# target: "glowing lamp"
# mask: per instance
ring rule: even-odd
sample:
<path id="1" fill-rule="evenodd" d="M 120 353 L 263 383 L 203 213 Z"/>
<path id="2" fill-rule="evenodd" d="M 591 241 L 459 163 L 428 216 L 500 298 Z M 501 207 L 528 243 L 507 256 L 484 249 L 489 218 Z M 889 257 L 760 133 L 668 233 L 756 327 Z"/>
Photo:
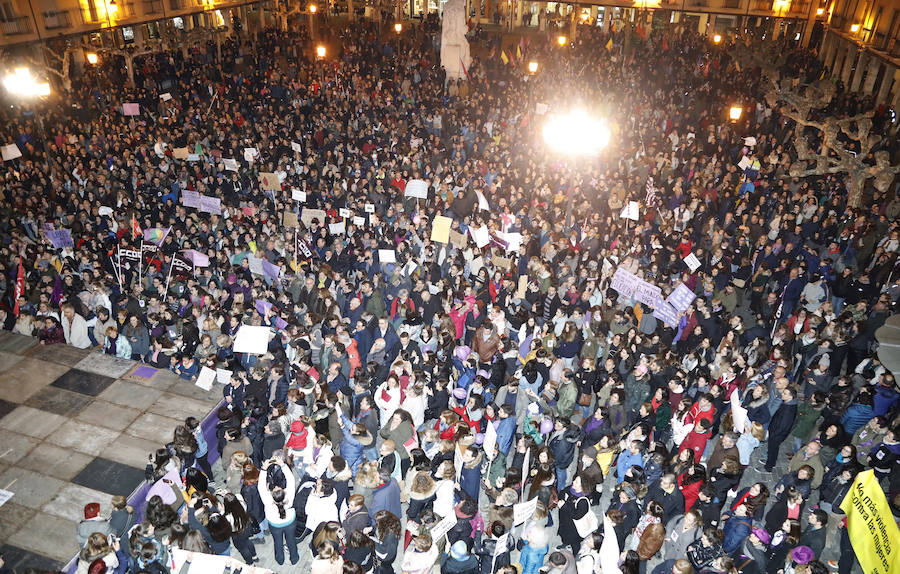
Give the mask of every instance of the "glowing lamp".
<path id="1" fill-rule="evenodd" d="M 852 24 L 850 27 L 850 31 L 853 33 L 857 33 L 860 29 L 860 25 L 858 24 Z"/>
<path id="2" fill-rule="evenodd" d="M 568 40 L 566 36 L 565 35 L 562 35 L 558 36 L 557 41 L 560 46 L 564 46 L 567 44 Z"/>
<path id="3" fill-rule="evenodd" d="M 537 72 L 539 66 L 537 61 L 530 61 L 528 64 L 528 69 L 529 73 L 534 74 Z"/>
<path id="4" fill-rule="evenodd" d="M 583 22 L 588 22 L 586 21 L 590 18 L 590 14 L 587 12 L 582 12 L 580 17 Z"/>
<path id="5" fill-rule="evenodd" d="M 311 14 L 315 14 L 317 11 L 317 6 L 314 4 L 310 4 L 312 5 L 309 5 L 308 9 Z"/>
<path id="6" fill-rule="evenodd" d="M 824 8 L 818 8 L 816 11 L 816 15 L 818 16 L 822 16 L 824 13 Z"/>
<path id="7" fill-rule="evenodd" d="M 116 0 L 110 0 L 107 5 L 108 9 L 109 14 L 115 14 L 118 10 L 118 6 Z"/>
<path id="8" fill-rule="evenodd" d="M 321 59 L 325 57 L 326 53 L 326 49 L 325 47 L 320 45 L 316 49 L 316 51 L 317 57 Z"/>
<path id="9" fill-rule="evenodd" d="M 741 106 L 732 106 L 729 111 L 729 117 L 732 121 L 736 121 L 740 119 L 743 111 Z"/>
<path id="10" fill-rule="evenodd" d="M 713 37 L 713 42 L 714 44 L 718 44 L 721 43 L 722 39 L 722 36 L 718 34 L 715 34 Z"/>
<path id="11" fill-rule="evenodd" d="M 87 53 L 86 55 L 86 59 L 88 63 L 92 65 L 96 65 L 97 64 L 99 59 L 97 53 Z"/>
<path id="12" fill-rule="evenodd" d="M 399 34 L 402 30 L 402 23 L 399 23 L 399 22 L 395 24 L 394 27 L 395 32 Z"/>
<path id="13" fill-rule="evenodd" d="M 595 155 L 608 145 L 610 140 L 610 130 L 605 121 L 591 117 L 583 110 L 574 110 L 565 115 L 553 117 L 545 124 L 542 131 L 543 139 L 550 149 L 563 154 L 584 156 Z"/>
<path id="14" fill-rule="evenodd" d="M 4 86 L 9 93 L 22 97 L 46 96 L 50 94 L 50 87 L 49 83 L 38 83 L 27 67 L 15 68 L 13 73 L 6 76 L 3 81 Z"/>

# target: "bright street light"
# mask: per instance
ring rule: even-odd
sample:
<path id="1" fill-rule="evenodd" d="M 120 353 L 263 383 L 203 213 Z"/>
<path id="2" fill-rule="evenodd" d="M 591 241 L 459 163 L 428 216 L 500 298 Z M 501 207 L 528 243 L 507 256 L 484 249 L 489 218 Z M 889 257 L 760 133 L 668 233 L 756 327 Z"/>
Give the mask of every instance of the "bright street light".
<path id="1" fill-rule="evenodd" d="M 317 11 L 317 7 L 315 4 L 311 4 L 308 8 L 310 13 L 314 15 Z"/>
<path id="2" fill-rule="evenodd" d="M 46 96 L 50 94 L 50 87 L 49 83 L 43 82 L 39 82 L 31 75 L 31 71 L 28 68 L 24 67 L 15 69 L 14 73 L 6 75 L 3 82 L 6 90 L 12 94 L 23 97 Z"/>
<path id="3" fill-rule="evenodd" d="M 718 34 L 715 34 L 713 37 L 713 43 L 715 44 L 719 44 L 722 40 L 722 36 Z"/>
<path id="4" fill-rule="evenodd" d="M 394 25 L 394 30 L 399 34 L 402 30 L 402 23 L 399 23 L 399 22 Z"/>
<path id="5" fill-rule="evenodd" d="M 318 58 L 321 59 L 325 58 L 326 52 L 326 47 L 321 45 L 316 48 L 316 53 Z"/>
<path id="6" fill-rule="evenodd" d="M 528 69 L 529 73 L 534 74 L 538 71 L 538 69 L 539 65 L 537 61 L 530 61 L 528 64 Z"/>
<path id="7" fill-rule="evenodd" d="M 819 16 L 823 15 L 825 10 L 823 9 L 825 8 L 818 8 L 816 11 L 816 15 Z"/>
<path id="8" fill-rule="evenodd" d="M 543 137 L 548 146 L 555 151 L 567 155 L 575 155 L 584 156 L 595 155 L 608 145 L 610 138 L 610 131 L 606 121 L 589 116 L 585 110 L 574 110 L 565 115 L 552 117 L 543 127 Z"/>
<path id="9" fill-rule="evenodd" d="M 738 121 L 741 117 L 743 111 L 741 106 L 732 106 L 729 111 L 729 118 L 733 121 Z"/>
<path id="10" fill-rule="evenodd" d="M 560 46 L 564 46 L 566 45 L 568 40 L 566 36 L 565 35 L 562 35 L 558 36 L 557 41 Z"/>
<path id="11" fill-rule="evenodd" d="M 850 27 L 850 31 L 853 33 L 857 33 L 860 29 L 860 24 L 852 24 Z"/>
<path id="12" fill-rule="evenodd" d="M 86 53 L 86 59 L 88 63 L 92 65 L 96 65 L 97 64 L 99 59 L 97 53 L 90 52 L 92 53 Z"/>

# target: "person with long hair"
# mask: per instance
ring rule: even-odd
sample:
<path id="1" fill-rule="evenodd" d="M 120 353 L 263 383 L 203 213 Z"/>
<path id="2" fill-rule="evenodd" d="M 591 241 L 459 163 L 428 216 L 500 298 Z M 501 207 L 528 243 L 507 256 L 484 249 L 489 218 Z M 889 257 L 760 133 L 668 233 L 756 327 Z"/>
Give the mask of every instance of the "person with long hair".
<path id="1" fill-rule="evenodd" d="M 249 514 L 239 498 L 230 492 L 224 494 L 223 501 L 224 515 L 231 527 L 231 541 L 238 550 L 246 564 L 251 565 L 257 560 L 256 549 L 250 537 L 255 526 L 253 518 Z"/>
<path id="2" fill-rule="evenodd" d="M 311 563 L 310 574 L 342 574 L 344 560 L 339 552 L 330 544 L 326 542 L 319 545 L 316 549 L 316 553 Z"/>
<path id="3" fill-rule="evenodd" d="M 577 556 L 580 550 L 582 539 L 576 526 L 576 521 L 584 517 L 588 512 L 592 512 L 590 501 L 585 493 L 590 493 L 593 489 L 593 484 L 589 484 L 589 480 L 577 474 L 571 485 L 563 492 L 558 503 L 559 511 L 559 534 L 564 544 L 570 546 L 573 554 Z"/>
<path id="4" fill-rule="evenodd" d="M 299 560 L 297 541 L 294 535 L 294 526 L 296 515 L 293 505 L 293 500 L 295 492 L 295 484 L 294 475 L 286 464 L 282 463 L 277 466 L 284 477 L 286 484 L 284 488 L 276 486 L 271 490 L 264 479 L 256 486 L 264 506 L 265 514 L 273 540 L 275 560 L 280 565 L 284 565 L 284 549 L 285 543 L 288 548 L 291 564 L 296 565 Z M 267 460 L 263 465 L 262 470 L 266 471 L 272 463 Z"/>
<path id="5" fill-rule="evenodd" d="M 374 514 L 375 525 L 374 532 L 375 536 L 373 540 L 375 545 L 378 566 L 376 570 L 377 574 L 394 574 L 393 564 L 397 555 L 397 550 L 402 530 L 399 518 L 386 510 L 380 510 Z"/>
<path id="6" fill-rule="evenodd" d="M 371 572 L 375 569 L 374 546 L 374 542 L 361 530 L 352 530 L 348 537 L 346 547 L 343 555 L 345 562 L 350 561 L 359 565 L 363 572 Z"/>
<path id="7" fill-rule="evenodd" d="M 107 536 L 98 532 L 90 534 L 86 543 L 79 553 L 75 574 L 88 574 L 90 568 L 93 562 L 100 560 L 105 563 L 107 570 L 111 571 L 115 569 L 119 566 L 119 559 L 118 555 L 119 547 L 119 541 L 116 539 L 112 539 L 111 543 Z"/>

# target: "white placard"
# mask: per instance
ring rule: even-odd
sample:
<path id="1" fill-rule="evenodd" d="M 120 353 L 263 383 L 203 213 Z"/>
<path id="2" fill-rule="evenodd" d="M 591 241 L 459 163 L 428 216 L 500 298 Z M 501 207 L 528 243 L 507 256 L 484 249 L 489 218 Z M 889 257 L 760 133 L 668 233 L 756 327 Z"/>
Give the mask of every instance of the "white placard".
<path id="1" fill-rule="evenodd" d="M 302 152 L 302 147 L 300 143 L 291 141 L 291 147 L 292 151 L 297 152 Z"/>
<path id="2" fill-rule="evenodd" d="M 366 203 L 364 207 L 365 212 L 368 213 L 375 213 L 375 208 L 374 204 L 370 203 Z"/>
<path id="3" fill-rule="evenodd" d="M 479 203 L 479 207 L 481 210 L 490 211 L 490 206 L 488 201 L 484 195 L 480 190 L 474 190 L 478 198 Z"/>
<path id="4" fill-rule="evenodd" d="M 757 145 L 757 141 L 755 137 L 749 136 L 744 138 L 744 144 L 747 146 L 751 147 Z"/>
<path id="5" fill-rule="evenodd" d="M 404 197 L 412 197 L 420 199 L 427 199 L 428 189 L 428 185 L 424 180 L 418 179 L 411 179 L 406 185 L 404 192 Z"/>
<path id="6" fill-rule="evenodd" d="M 364 226 L 365 224 L 365 218 L 360 216 L 353 216 L 352 221 L 354 225 L 360 226 Z"/>
<path id="7" fill-rule="evenodd" d="M 389 250 L 379 249 L 378 252 L 379 256 L 379 260 L 382 264 L 389 263 L 396 263 L 396 254 L 394 250 Z"/>
<path id="8" fill-rule="evenodd" d="M 332 235 L 341 235 L 345 234 L 346 230 L 344 221 L 337 223 L 329 223 L 329 233 Z"/>
<path id="9" fill-rule="evenodd" d="M 752 162 L 745 154 L 738 163 L 738 167 L 739 167 L 743 170 L 745 170 L 751 166 Z"/>
<path id="10" fill-rule="evenodd" d="M 431 536 L 433 541 L 437 541 L 451 530 L 457 523 L 457 518 L 455 512 L 452 511 L 430 530 Z"/>
<path id="11" fill-rule="evenodd" d="M 203 366 L 200 371 L 195 385 L 207 391 L 211 390 L 214 381 L 216 377 L 216 373 L 213 369 Z"/>
<path id="12" fill-rule="evenodd" d="M 533 516 L 537 506 L 538 498 L 536 497 L 528 501 L 516 504 L 513 505 L 514 519 L 514 525 L 518 525 L 523 523 Z"/>
<path id="13" fill-rule="evenodd" d="M 0 150 L 0 154 L 2 154 L 2 161 L 9 161 L 18 158 L 22 156 L 21 152 L 16 144 L 10 144 L 1 147 Z"/>
<path id="14" fill-rule="evenodd" d="M 469 263 L 470 273 L 476 276 L 483 266 L 484 267 L 484 258 L 480 256 L 472 259 Z"/>
<path id="15" fill-rule="evenodd" d="M 229 171 L 238 171 L 238 164 L 236 160 L 232 158 L 223 158 L 223 162 L 226 170 Z"/>
<path id="16" fill-rule="evenodd" d="M 683 259 L 685 263 L 689 268 L 692 273 L 696 271 L 701 265 L 700 261 L 698 259 L 695 254 L 691 253 Z"/>
<path id="17" fill-rule="evenodd" d="M 14 493 L 8 490 L 0 489 L 0 506 L 2 506 L 14 496 Z"/>
<path id="18" fill-rule="evenodd" d="M 624 219 L 630 219 L 636 221 L 639 219 L 639 205 L 637 201 L 630 201 L 623 209 L 620 214 L 620 217 Z"/>
<path id="19" fill-rule="evenodd" d="M 732 393 L 730 399 L 732 411 L 733 423 L 733 430 L 742 435 L 746 430 L 746 425 L 748 421 L 748 410 L 741 405 L 740 394 L 739 389 L 735 389 Z"/>
<path id="20" fill-rule="evenodd" d="M 490 234 L 488 229 L 485 225 L 480 228 L 469 227 L 469 231 L 478 248 L 482 248 L 486 246 L 490 241 Z"/>
<path id="21" fill-rule="evenodd" d="M 233 346 L 234 352 L 256 354 L 266 354 L 271 330 L 268 326 L 258 326 L 242 325 L 239 329 L 235 337 Z"/>
<path id="22" fill-rule="evenodd" d="M 307 198 L 305 192 L 298 188 L 292 187 L 291 191 L 292 199 L 293 200 L 305 203 Z"/>
<path id="23" fill-rule="evenodd" d="M 230 384 L 233 372 L 231 370 L 220 368 L 215 369 L 216 375 L 216 381 L 221 384 L 225 385 Z"/>
<path id="24" fill-rule="evenodd" d="M 251 162 L 255 161 L 259 154 L 257 148 L 243 148 L 243 156 L 246 161 Z"/>
<path id="25" fill-rule="evenodd" d="M 339 208 L 339 216 L 343 218 L 347 218 L 351 217 L 351 214 L 349 209 L 345 208 Z"/>
<path id="26" fill-rule="evenodd" d="M 160 99 L 161 99 L 164 101 L 168 101 L 172 99 L 171 93 L 167 92 L 160 95 Z"/>
<path id="27" fill-rule="evenodd" d="M 482 446 L 484 452 L 490 460 L 494 458 L 494 452 L 497 442 L 497 433 L 493 422 L 489 421 L 484 436 L 484 440 Z"/>

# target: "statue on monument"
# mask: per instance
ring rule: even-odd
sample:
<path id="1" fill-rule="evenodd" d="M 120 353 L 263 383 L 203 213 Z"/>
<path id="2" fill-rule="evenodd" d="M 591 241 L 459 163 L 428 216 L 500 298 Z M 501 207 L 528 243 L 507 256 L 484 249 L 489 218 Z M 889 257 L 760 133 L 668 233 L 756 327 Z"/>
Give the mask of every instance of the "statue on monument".
<path id="1" fill-rule="evenodd" d="M 441 64 L 445 69 L 448 79 L 458 79 L 466 77 L 462 66 L 468 69 L 471 63 L 471 58 L 469 44 L 466 38 L 467 27 L 465 9 L 466 4 L 465 0 L 449 0 L 443 6 L 441 41 Z"/>

